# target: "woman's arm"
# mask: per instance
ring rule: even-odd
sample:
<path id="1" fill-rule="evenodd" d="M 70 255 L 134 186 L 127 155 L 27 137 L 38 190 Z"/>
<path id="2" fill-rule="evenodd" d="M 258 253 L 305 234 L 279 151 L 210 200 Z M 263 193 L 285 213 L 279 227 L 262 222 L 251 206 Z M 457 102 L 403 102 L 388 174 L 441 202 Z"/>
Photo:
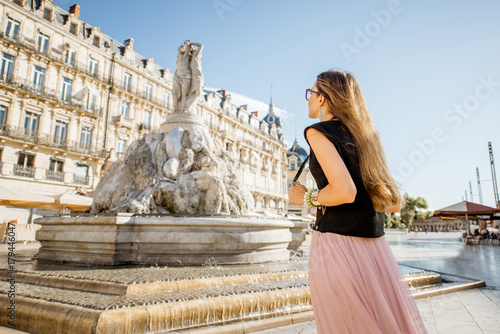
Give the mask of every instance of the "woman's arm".
<path id="1" fill-rule="evenodd" d="M 308 141 L 328 181 L 328 185 L 321 190 L 318 194 L 318 200 L 322 205 L 329 206 L 334 206 L 354 202 L 357 192 L 356 187 L 348 170 L 334 145 L 322 133 L 315 129 L 309 128 L 306 133 Z"/>

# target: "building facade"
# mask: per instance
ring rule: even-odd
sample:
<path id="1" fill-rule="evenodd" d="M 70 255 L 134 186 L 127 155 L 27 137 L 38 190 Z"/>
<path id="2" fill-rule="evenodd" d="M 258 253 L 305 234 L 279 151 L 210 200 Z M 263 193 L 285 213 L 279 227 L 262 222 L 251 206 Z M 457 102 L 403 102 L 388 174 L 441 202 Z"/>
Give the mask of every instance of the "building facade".
<path id="1" fill-rule="evenodd" d="M 288 165 L 287 172 L 287 187 L 290 187 L 296 174 L 308 155 L 307 151 L 301 147 L 296 138 L 291 148 L 287 152 Z M 301 205 L 295 205 L 288 203 L 288 213 L 308 217 L 310 217 L 316 213 L 316 208 L 310 208 L 303 204 Z M 298 182 L 303 185 L 308 189 L 317 189 L 316 183 L 307 164 L 299 177 Z"/>
<path id="2" fill-rule="evenodd" d="M 0 187 L 10 187 L 23 191 L 53 194 L 75 191 L 92 194 L 107 164 L 111 162 L 120 162 L 128 145 L 145 134 L 159 131 L 160 126 L 172 109 L 171 95 L 173 74 L 170 69 L 159 66 L 153 58 L 145 58 L 135 51 L 133 38 L 120 43 L 80 19 L 80 6 L 74 5 L 67 12 L 50 0 L 0 0 Z M 236 106 L 231 101 L 231 95 L 222 90 L 217 92 L 207 91 L 201 96 L 195 112 L 203 118 L 213 135 L 238 163 L 237 174 L 254 194 L 257 210 L 285 210 L 287 201 L 286 148 L 282 131 L 282 120 L 274 114 L 272 102 L 267 117 L 259 120 L 258 113 L 247 110 L 247 106 Z"/>

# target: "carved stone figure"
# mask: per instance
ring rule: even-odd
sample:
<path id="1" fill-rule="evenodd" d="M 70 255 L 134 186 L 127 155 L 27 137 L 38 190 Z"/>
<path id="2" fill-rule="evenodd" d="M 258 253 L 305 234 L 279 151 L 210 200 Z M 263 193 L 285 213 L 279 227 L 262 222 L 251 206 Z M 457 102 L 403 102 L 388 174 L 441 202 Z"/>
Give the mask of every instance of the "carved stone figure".
<path id="1" fill-rule="evenodd" d="M 201 95 L 204 85 L 204 79 L 201 66 L 201 58 L 203 46 L 201 43 L 191 43 L 188 39 L 178 49 L 178 54 L 176 64 L 176 71 L 174 75 L 174 79 L 172 93 L 173 96 L 174 112 L 189 112 Z"/>

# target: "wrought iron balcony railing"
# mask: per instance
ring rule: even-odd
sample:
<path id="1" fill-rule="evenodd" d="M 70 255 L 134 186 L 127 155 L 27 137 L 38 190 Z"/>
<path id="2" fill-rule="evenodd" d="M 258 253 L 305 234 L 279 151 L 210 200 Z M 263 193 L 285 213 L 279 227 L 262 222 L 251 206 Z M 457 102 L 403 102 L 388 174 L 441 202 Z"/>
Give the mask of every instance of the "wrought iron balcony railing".
<path id="1" fill-rule="evenodd" d="M 27 129 L 9 125 L 0 125 L 0 136 L 3 136 L 19 140 L 49 147 L 56 148 L 73 152 L 92 156 L 102 158 L 106 158 L 106 152 L 89 146 L 80 142 L 66 139 L 66 140 L 50 135 L 31 131 Z"/>
<path id="2" fill-rule="evenodd" d="M 12 37 L 7 35 L 3 32 L 0 32 L 0 38 L 18 46 L 41 55 L 48 58 L 53 61 L 75 70 L 85 75 L 93 77 L 102 82 L 109 84 L 109 77 L 106 77 L 103 72 L 91 70 L 89 64 L 82 63 L 75 60 L 65 61 L 65 58 L 63 54 L 60 55 L 53 52 L 49 49 L 39 48 L 37 44 L 33 44 L 28 42 L 21 37 L 23 36 L 18 36 Z"/>
<path id="3" fill-rule="evenodd" d="M 26 177 L 30 178 L 34 178 L 34 167 L 29 166 L 17 165 L 18 164 L 14 165 L 14 175 Z"/>
<path id="4" fill-rule="evenodd" d="M 64 172 L 60 171 L 58 171 L 46 170 L 46 179 L 49 180 L 61 182 L 65 181 L 64 180 Z"/>
<path id="5" fill-rule="evenodd" d="M 78 184 L 84 185 L 88 185 L 89 181 L 89 176 L 85 176 L 74 174 L 73 181 L 73 183 Z"/>
<path id="6" fill-rule="evenodd" d="M 20 89 L 26 92 L 67 105 L 70 107 L 93 114 L 99 116 L 103 116 L 103 110 L 97 106 L 86 106 L 85 103 L 74 98 L 63 99 L 55 90 L 39 85 L 37 85 L 31 81 L 26 80 L 15 76 L 9 73 L 0 74 L 0 83 L 8 85 L 14 88 Z"/>

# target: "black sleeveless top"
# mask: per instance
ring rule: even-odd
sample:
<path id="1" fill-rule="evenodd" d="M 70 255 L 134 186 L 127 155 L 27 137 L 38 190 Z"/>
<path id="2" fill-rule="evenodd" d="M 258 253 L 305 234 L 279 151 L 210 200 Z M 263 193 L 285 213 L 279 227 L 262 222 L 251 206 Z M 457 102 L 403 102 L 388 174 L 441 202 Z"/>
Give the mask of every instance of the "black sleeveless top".
<path id="1" fill-rule="evenodd" d="M 345 204 L 317 209 L 316 223 L 314 229 L 320 232 L 327 232 L 351 236 L 370 238 L 375 238 L 385 235 L 384 231 L 385 213 L 375 211 L 371 200 L 363 183 L 359 166 L 359 161 L 357 155 L 357 150 L 351 135 L 341 122 L 336 120 L 331 120 L 314 124 L 306 128 L 304 132 L 307 141 L 306 133 L 309 128 L 313 128 L 324 134 L 335 146 L 340 156 L 343 160 L 356 186 L 357 192 L 354 202 Z M 328 181 L 312 149 L 311 148 L 309 166 L 310 170 L 320 190 L 328 185 Z"/>

